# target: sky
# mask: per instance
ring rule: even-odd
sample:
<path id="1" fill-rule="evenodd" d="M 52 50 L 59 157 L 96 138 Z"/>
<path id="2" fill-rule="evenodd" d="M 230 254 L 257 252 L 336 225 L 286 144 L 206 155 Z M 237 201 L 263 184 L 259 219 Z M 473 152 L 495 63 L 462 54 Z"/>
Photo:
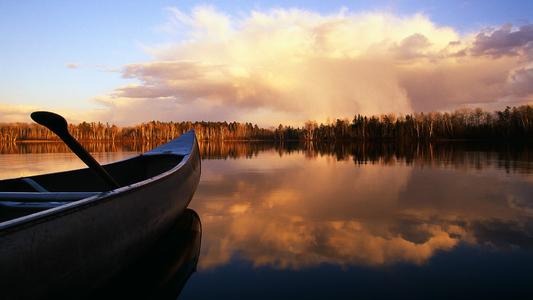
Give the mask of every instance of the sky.
<path id="1" fill-rule="evenodd" d="M 99 121 L 127 125 L 154 120 L 170 121 L 197 120 L 253 122 L 263 126 L 275 126 L 280 123 L 301 126 L 307 119 L 322 122 L 339 118 L 352 118 L 354 114 L 372 114 L 444 111 L 473 107 L 494 110 L 533 102 L 533 1 L 246 1 L 147 1 L 19 1 L 5 0 L 0 3 L 0 122 L 29 122 L 29 112 L 36 110 L 51 110 L 64 114 L 70 122 Z"/>

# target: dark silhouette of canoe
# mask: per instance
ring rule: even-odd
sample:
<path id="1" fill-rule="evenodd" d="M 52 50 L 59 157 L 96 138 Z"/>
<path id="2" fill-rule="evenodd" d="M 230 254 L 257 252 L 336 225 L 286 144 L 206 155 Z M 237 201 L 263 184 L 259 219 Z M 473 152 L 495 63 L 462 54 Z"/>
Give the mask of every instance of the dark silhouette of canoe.
<path id="1" fill-rule="evenodd" d="M 190 131 L 170 142 L 136 157 L 103 166 L 121 187 L 107 191 L 105 182 L 89 169 L 85 169 L 0 181 L 0 211 L 6 212 L 0 225 L 0 287 L 2 298 L 50 298 L 63 295 L 71 290 L 82 294 L 103 284 L 145 253 L 172 225 L 189 204 L 199 182 L 201 165 L 198 147 L 194 131 Z M 70 294 L 71 298 L 76 298 L 75 294 Z"/>
<path id="2" fill-rule="evenodd" d="M 202 230 L 201 221 L 197 213 L 191 209 L 186 209 L 168 232 L 158 241 L 154 247 L 139 260 L 122 271 L 102 288 L 97 290 L 87 296 L 85 299 L 177 299 L 190 276 L 195 272 L 200 254 Z"/>

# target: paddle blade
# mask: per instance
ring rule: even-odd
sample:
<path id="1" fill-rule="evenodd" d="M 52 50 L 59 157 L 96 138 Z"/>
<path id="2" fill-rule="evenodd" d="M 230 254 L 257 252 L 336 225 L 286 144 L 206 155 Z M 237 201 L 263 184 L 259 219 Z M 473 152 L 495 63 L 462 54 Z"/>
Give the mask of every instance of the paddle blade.
<path id="1" fill-rule="evenodd" d="M 31 113 L 31 118 L 37 123 L 46 127 L 61 137 L 66 133 L 68 133 L 68 128 L 67 121 L 61 116 L 57 114 L 51 112 L 43 111 L 39 111 Z"/>

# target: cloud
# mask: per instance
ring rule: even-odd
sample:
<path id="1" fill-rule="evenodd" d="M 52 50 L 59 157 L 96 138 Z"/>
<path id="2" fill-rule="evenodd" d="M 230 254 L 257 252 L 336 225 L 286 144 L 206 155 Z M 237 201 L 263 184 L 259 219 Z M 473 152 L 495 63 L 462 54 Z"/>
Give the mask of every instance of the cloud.
<path id="1" fill-rule="evenodd" d="M 83 121 L 92 121 L 105 120 L 110 115 L 110 111 L 107 109 L 95 109 L 84 111 L 63 109 L 61 108 L 51 106 L 16 104 L 11 104 L 0 102 L 0 123 L 13 123 L 18 122 L 31 123 L 30 114 L 35 111 L 39 111 L 43 110 L 56 112 L 64 116 L 69 123 L 79 123 Z"/>
<path id="2" fill-rule="evenodd" d="M 493 31 L 461 36 L 451 28 L 436 25 L 426 16 L 418 14 L 403 18 L 389 13 L 354 13 L 344 10 L 334 14 L 322 14 L 312 11 L 293 9 L 275 9 L 267 11 L 252 11 L 237 17 L 227 15 L 209 6 L 197 6 L 189 14 L 173 8 L 169 10 L 171 17 L 164 27 L 166 32 L 179 32 L 179 36 L 171 35 L 176 40 L 146 48 L 154 57 L 153 61 L 130 64 L 121 69 L 123 77 L 132 80 L 134 84 L 118 88 L 111 94 L 104 97 L 108 103 L 119 102 L 125 105 L 109 106 L 112 114 L 127 123 L 148 119 L 145 112 L 147 104 L 150 118 L 235 120 L 256 122 L 262 125 L 274 125 L 286 123 L 299 126 L 309 119 L 324 121 L 329 118 L 351 118 L 354 114 L 407 113 L 414 111 L 451 110 L 464 106 L 479 106 L 491 108 L 501 105 L 526 103 L 532 100 L 529 59 L 526 53 L 530 46 L 532 26 L 523 26 L 517 29 L 507 24 Z M 127 114 L 113 108 L 128 106 Z"/>
<path id="3" fill-rule="evenodd" d="M 380 12 L 351 12 L 345 9 L 330 14 L 298 9 L 278 9 L 245 12 L 233 17 L 210 6 L 198 6 L 187 12 L 172 8 L 168 9 L 169 18 L 160 29 L 168 40 L 143 48 L 154 58 L 150 61 L 138 62 L 111 69 L 130 82 L 92 99 L 99 109 L 78 114 L 85 119 L 115 122 L 125 125 L 151 120 L 233 120 L 258 123 L 263 126 L 276 126 L 280 123 L 299 126 L 309 119 L 324 122 L 329 119 L 350 118 L 355 114 L 409 113 L 415 111 L 455 110 L 459 107 L 481 107 L 489 110 L 533 102 L 532 79 L 533 57 L 533 24 L 516 27 L 506 25 L 461 36 L 452 28 L 435 24 L 429 17 L 421 14 L 402 16 Z M 66 68 L 78 68 L 79 64 L 69 63 Z"/>
<path id="4" fill-rule="evenodd" d="M 416 34 L 411 35 L 400 41 L 399 45 L 392 49 L 392 53 L 393 51 L 399 59 L 411 59 L 424 57 L 423 51 L 428 48 L 431 44 L 427 37 L 418 33 L 414 33 Z"/>
<path id="5" fill-rule="evenodd" d="M 510 93 L 521 96 L 526 97 L 533 95 L 533 67 L 529 68 L 521 68 L 513 71 L 510 75 L 508 88 Z"/>
<path id="6" fill-rule="evenodd" d="M 511 24 L 507 24 L 489 33 L 485 32 L 479 33 L 476 37 L 472 49 L 473 54 L 478 55 L 491 55 L 497 57 L 504 55 L 511 55 L 515 56 L 523 54 L 524 51 L 531 51 L 533 48 L 533 24 L 525 25 L 515 30 Z"/>
<path id="7" fill-rule="evenodd" d="M 69 63 L 65 65 L 68 69 L 76 69 L 80 67 L 80 65 L 75 63 Z"/>
<path id="8" fill-rule="evenodd" d="M 527 95 L 510 89 L 510 84 L 508 80 L 509 75 L 516 64 L 516 59 L 512 57 L 503 57 L 496 59 L 481 57 L 469 57 L 461 60 L 461 64 L 457 61 L 441 60 L 434 62 L 429 65 L 407 66 L 400 73 L 399 79 L 415 111 L 454 110 L 462 106 L 487 107 L 487 104 L 497 104 L 506 97 L 512 97 L 519 101 L 527 101 Z"/>
<path id="9" fill-rule="evenodd" d="M 36 107 L 31 105 L 16 105 L 4 103 L 0 103 L 0 123 L 4 123 L 19 122 L 24 121 L 28 122 L 30 119 L 29 115 L 36 110 Z"/>

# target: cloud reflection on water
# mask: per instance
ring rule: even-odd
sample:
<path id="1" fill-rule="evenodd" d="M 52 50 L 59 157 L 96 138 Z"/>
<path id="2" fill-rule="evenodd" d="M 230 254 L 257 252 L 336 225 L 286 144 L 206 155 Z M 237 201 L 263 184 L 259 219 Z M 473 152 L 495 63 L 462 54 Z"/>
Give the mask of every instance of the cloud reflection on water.
<path id="1" fill-rule="evenodd" d="M 506 251 L 518 248 L 531 249 L 533 244 L 533 156 L 528 147 L 492 146 L 486 149 L 477 144 L 470 145 L 462 144 L 407 145 L 400 147 L 364 144 L 278 145 L 266 143 L 202 143 L 202 177 L 200 186 L 190 206 L 200 214 L 205 229 L 199 266 L 203 270 L 219 267 L 237 260 L 251 262 L 255 267 L 266 266 L 282 269 L 298 269 L 325 264 L 341 266 L 361 265 L 378 267 L 399 263 L 423 265 L 438 253 L 448 253 L 462 244 Z M 55 144 L 21 145 L 0 155 L 0 177 L 6 178 L 82 167 L 82 162 Z M 93 145 L 91 149 L 101 163 L 123 159 L 145 150 L 120 144 L 110 150 Z"/>
<path id="2" fill-rule="evenodd" d="M 252 159 L 225 161 L 220 160 L 204 161 L 202 181 L 191 206 L 200 213 L 205 230 L 200 268 L 206 270 L 229 263 L 234 259 L 248 260 L 255 266 L 297 269 L 323 264 L 383 266 L 401 262 L 423 264 L 439 251 L 450 251 L 460 243 L 497 247 L 529 247 L 532 243 L 532 216 L 530 212 L 532 189 L 530 175 L 507 174 L 492 165 L 483 169 L 465 167 L 450 168 L 397 162 L 356 165 L 349 161 L 338 161 L 330 156 L 306 157 L 301 151 L 280 157 L 275 151 L 266 151 Z M 511 230 L 513 235 L 497 235 L 506 230 Z M 502 240 L 502 236 L 510 236 L 510 240 Z"/>

